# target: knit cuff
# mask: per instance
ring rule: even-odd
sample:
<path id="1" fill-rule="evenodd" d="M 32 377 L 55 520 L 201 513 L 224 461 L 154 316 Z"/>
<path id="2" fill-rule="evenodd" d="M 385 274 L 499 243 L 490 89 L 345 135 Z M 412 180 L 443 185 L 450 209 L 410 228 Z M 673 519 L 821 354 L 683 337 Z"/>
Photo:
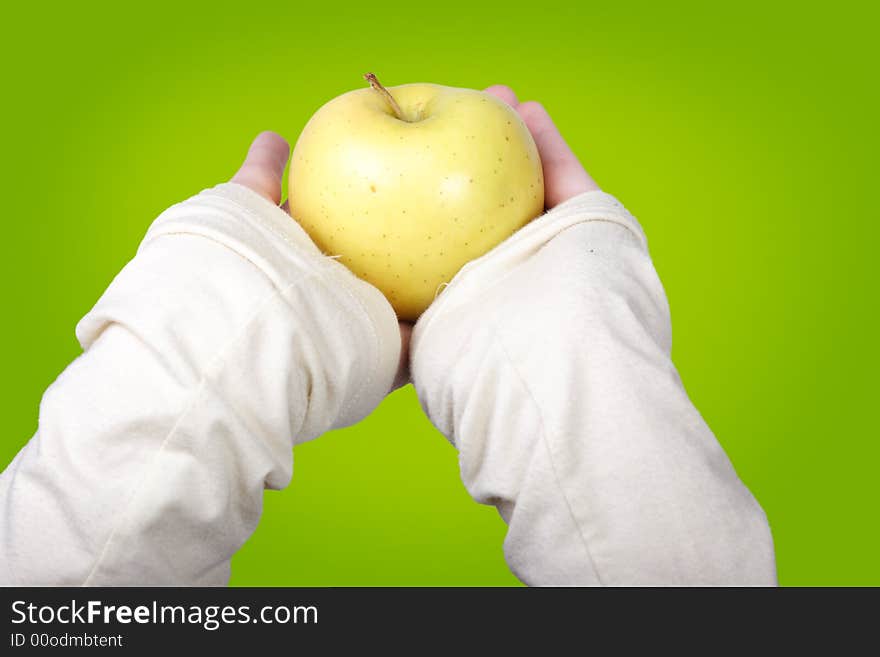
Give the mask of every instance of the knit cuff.
<path id="1" fill-rule="evenodd" d="M 223 183 L 169 208 L 151 226 L 140 248 L 165 234 L 193 234 L 209 238 L 231 249 L 257 267 L 280 289 L 305 276 L 315 276 L 325 281 L 329 290 L 339 290 L 339 296 L 327 302 L 344 304 L 351 321 L 346 329 L 353 332 L 352 341 L 372 353 L 363 353 L 363 362 L 371 364 L 366 371 L 357 371 L 364 379 L 357 396 L 345 405 L 344 417 L 337 417 L 333 427 L 348 426 L 367 416 L 392 388 L 399 361 L 401 342 L 396 314 L 381 292 L 353 274 L 342 264 L 322 253 L 301 226 L 280 208 L 247 187 L 234 183 Z"/>
<path id="2" fill-rule="evenodd" d="M 618 225 L 638 247 L 647 251 L 647 240 L 639 223 L 616 198 L 599 190 L 586 192 L 572 198 L 533 220 L 486 254 L 470 262 L 459 271 L 448 286 L 443 289 L 438 297 L 419 319 L 413 337 L 413 354 L 421 337 L 434 317 L 440 313 L 449 311 L 490 287 L 538 251 L 554 238 L 568 228 L 581 223 L 598 222 Z"/>

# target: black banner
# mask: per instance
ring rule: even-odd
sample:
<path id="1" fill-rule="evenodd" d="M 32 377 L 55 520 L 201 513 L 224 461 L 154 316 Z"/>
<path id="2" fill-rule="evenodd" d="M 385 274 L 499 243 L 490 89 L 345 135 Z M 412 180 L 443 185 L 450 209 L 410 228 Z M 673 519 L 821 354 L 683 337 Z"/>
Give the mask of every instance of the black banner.
<path id="1" fill-rule="evenodd" d="M 597 648 L 608 643 L 621 647 L 647 639 L 658 645 L 678 646 L 711 635 L 729 647 L 781 629 L 784 620 L 795 612 L 802 629 L 829 628 L 841 605 L 804 605 L 802 596 L 771 589 L 606 589 L 318 588 L 200 589 L 162 588 L 0 588 L 4 629 L 2 655 L 41 649 L 83 649 L 139 652 L 185 648 L 212 650 L 257 650 L 351 649 L 352 643 L 366 649 L 396 648 L 415 655 L 443 648 L 467 655 L 475 645 L 523 647 L 523 640 L 539 640 L 551 654 L 568 653 L 566 645 Z M 849 631 L 867 628 L 868 607 L 845 616 Z"/>

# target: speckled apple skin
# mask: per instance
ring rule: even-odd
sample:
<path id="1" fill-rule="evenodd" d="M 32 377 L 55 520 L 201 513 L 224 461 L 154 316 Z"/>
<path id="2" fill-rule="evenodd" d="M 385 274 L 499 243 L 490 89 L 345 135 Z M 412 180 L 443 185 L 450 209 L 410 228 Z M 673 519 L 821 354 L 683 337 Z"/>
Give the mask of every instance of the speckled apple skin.
<path id="1" fill-rule="evenodd" d="M 519 115 L 502 101 L 484 92 L 429 84 L 411 84 L 388 88 L 405 114 L 406 121 L 398 119 L 380 92 L 367 88 L 343 94 L 320 108 L 304 128 L 294 148 L 289 173 L 290 211 L 325 254 L 335 256 L 353 272 L 382 291 L 401 319 L 415 320 L 466 262 L 481 256 L 543 211 L 544 197 L 542 167 L 535 143 Z"/>

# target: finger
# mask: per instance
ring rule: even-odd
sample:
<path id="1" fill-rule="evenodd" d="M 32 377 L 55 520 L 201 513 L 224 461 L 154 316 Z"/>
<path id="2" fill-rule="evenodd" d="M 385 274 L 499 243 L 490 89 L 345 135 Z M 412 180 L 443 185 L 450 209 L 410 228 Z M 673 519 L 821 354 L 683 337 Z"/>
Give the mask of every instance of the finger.
<path id="1" fill-rule="evenodd" d="M 510 87 L 503 85 L 493 85 L 485 89 L 486 92 L 499 98 L 512 107 L 516 107 L 518 104 L 518 100 L 516 94 Z"/>
<path id="2" fill-rule="evenodd" d="M 585 191 L 598 190 L 598 186 L 591 178 L 559 132 L 548 113 L 540 103 L 533 101 L 528 101 L 517 106 L 516 109 L 528 127 L 537 145 L 544 171 L 545 193 L 545 206 L 551 208 Z"/>
<path id="3" fill-rule="evenodd" d="M 276 204 L 280 203 L 283 173 L 289 156 L 290 148 L 285 139 L 272 131 L 266 131 L 259 134 L 252 143 L 245 160 L 238 172 L 234 175 L 231 181 L 248 187 Z"/>

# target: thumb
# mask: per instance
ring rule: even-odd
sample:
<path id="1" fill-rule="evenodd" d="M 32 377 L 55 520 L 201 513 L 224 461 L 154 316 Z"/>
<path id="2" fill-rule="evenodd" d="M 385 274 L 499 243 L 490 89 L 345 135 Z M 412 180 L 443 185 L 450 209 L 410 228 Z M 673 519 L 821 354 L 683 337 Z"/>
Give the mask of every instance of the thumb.
<path id="1" fill-rule="evenodd" d="M 231 181 L 247 187 L 270 200 L 277 205 L 281 199 L 283 174 L 290 152 L 290 147 L 286 140 L 275 132 L 266 131 L 259 134 L 253 141 L 243 164 L 236 174 L 232 177 Z"/>

